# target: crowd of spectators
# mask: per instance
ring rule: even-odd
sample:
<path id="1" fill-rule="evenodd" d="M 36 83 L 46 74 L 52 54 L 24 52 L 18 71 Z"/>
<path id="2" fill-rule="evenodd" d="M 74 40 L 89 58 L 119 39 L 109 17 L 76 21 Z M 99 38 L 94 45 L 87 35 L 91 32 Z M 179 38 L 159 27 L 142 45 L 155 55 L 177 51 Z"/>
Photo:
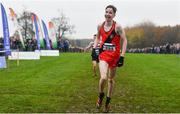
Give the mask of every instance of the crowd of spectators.
<path id="1" fill-rule="evenodd" d="M 82 47 L 74 46 L 71 45 L 68 39 L 59 39 L 57 43 L 59 45 L 57 46 L 59 51 L 62 52 L 83 52 L 83 48 Z"/>
<path id="2" fill-rule="evenodd" d="M 23 49 L 23 46 L 19 38 L 11 37 L 10 40 L 10 46 L 12 50 L 16 50 L 19 49 L 21 51 L 33 51 L 37 49 L 37 43 L 36 39 L 26 39 L 25 43 L 24 44 L 25 49 L 24 47 Z"/>
<path id="3" fill-rule="evenodd" d="M 26 39 L 26 41 L 24 41 L 24 48 L 21 42 L 19 37 L 10 37 L 10 46 L 11 50 L 17 50 L 17 49 L 21 51 L 34 51 L 38 49 L 37 44 L 37 40 L 35 38 L 31 39 Z M 71 46 L 71 45 L 68 39 L 61 39 L 57 41 L 57 48 L 53 48 L 51 40 L 50 43 L 51 49 L 55 49 L 60 51 L 58 52 L 83 52 L 83 48 L 75 46 L 76 47 Z M 2 51 L 3 49 L 3 40 L 4 39 L 0 38 L 0 47 Z M 44 40 L 43 39 L 44 43 L 44 47 L 41 47 L 41 49 L 45 49 L 45 50 L 47 49 L 46 45 L 46 41 Z"/>
<path id="4" fill-rule="evenodd" d="M 180 43 L 175 43 L 173 44 L 167 43 L 164 45 L 158 46 L 152 45 L 151 47 L 139 48 L 131 48 L 127 49 L 127 52 L 130 53 L 149 53 L 166 54 L 180 54 Z M 37 40 L 35 38 L 31 39 L 27 39 L 24 44 L 25 46 L 25 48 L 23 48 L 23 46 L 19 38 L 17 37 L 11 37 L 10 40 L 10 46 L 12 50 L 15 50 L 19 49 L 21 51 L 33 51 L 37 49 Z M 85 50 L 81 47 L 76 47 L 71 46 L 71 45 L 68 39 L 59 39 L 57 42 L 57 48 L 55 48 L 59 50 L 59 52 L 82 52 Z M 4 39 L 0 38 L 0 51 L 4 50 L 3 49 L 3 40 Z M 46 49 L 46 45 L 45 47 L 41 47 L 41 49 Z M 52 43 L 50 40 L 51 46 L 52 50 Z"/>
<path id="5" fill-rule="evenodd" d="M 132 53 L 150 53 L 165 54 L 180 54 L 180 43 L 173 43 L 175 44 L 166 43 L 165 45 L 157 46 L 152 45 L 151 47 L 141 48 L 133 48 L 127 49 L 127 52 Z"/>
<path id="6" fill-rule="evenodd" d="M 58 48 L 60 52 L 69 52 L 70 43 L 68 39 L 62 39 L 60 38 L 57 43 L 57 48 Z"/>

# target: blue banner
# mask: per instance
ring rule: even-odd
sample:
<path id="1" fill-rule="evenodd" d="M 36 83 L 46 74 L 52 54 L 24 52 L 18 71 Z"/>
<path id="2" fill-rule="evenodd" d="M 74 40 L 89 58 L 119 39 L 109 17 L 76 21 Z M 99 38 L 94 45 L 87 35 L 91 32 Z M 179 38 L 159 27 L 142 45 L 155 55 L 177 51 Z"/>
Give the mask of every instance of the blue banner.
<path id="1" fill-rule="evenodd" d="M 46 44 L 47 49 L 51 49 L 50 44 L 48 32 L 47 28 L 43 20 L 42 21 L 42 22 L 44 33 Z"/>
<path id="2" fill-rule="evenodd" d="M 5 9 L 1 3 L 1 11 L 2 17 L 3 31 L 4 44 L 5 54 L 6 56 L 11 55 L 10 44 L 9 30 L 8 25 L 7 16 L 5 10 Z"/>
<path id="3" fill-rule="evenodd" d="M 6 65 L 6 61 L 5 56 L 3 56 L 1 57 L 0 55 L 0 68 L 6 68 L 7 66 Z"/>
<path id="4" fill-rule="evenodd" d="M 35 14 L 32 14 L 34 18 L 35 29 L 36 31 L 36 36 L 37 42 L 38 50 L 40 50 L 40 44 L 39 31 L 38 27 L 37 18 Z"/>

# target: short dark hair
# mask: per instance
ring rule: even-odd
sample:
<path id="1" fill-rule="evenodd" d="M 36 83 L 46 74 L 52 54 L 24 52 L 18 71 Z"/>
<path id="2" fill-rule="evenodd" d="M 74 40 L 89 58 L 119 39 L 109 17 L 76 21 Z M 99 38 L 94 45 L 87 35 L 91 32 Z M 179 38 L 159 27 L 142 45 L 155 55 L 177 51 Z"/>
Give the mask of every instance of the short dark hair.
<path id="1" fill-rule="evenodd" d="M 117 9 L 116 7 L 112 5 L 109 5 L 104 9 L 111 8 L 113 9 L 114 13 L 116 13 Z"/>

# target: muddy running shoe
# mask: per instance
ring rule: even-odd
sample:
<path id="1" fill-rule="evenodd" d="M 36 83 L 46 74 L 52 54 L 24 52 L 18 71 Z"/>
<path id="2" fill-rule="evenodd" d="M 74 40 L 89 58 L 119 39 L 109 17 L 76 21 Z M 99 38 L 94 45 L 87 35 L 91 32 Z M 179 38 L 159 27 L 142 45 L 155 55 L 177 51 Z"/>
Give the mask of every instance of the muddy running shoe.
<path id="1" fill-rule="evenodd" d="M 111 103 L 105 105 L 105 107 L 104 112 L 107 113 L 110 111 L 110 104 Z"/>
<path id="2" fill-rule="evenodd" d="M 101 108 L 103 99 L 98 98 L 96 105 L 97 109 L 100 109 Z"/>
<path id="3" fill-rule="evenodd" d="M 106 97 L 105 109 L 104 112 L 107 113 L 110 111 L 110 104 L 111 98 L 110 97 Z"/>
<path id="4" fill-rule="evenodd" d="M 98 99 L 96 103 L 96 106 L 99 110 L 101 108 L 103 99 L 104 97 L 104 93 L 100 93 Z"/>

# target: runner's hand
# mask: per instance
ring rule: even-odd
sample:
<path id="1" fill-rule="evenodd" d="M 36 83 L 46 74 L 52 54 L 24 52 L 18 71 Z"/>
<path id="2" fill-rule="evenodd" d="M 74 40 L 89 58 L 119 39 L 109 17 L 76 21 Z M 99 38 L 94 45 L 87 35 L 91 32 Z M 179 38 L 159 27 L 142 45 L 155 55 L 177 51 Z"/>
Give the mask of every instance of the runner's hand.
<path id="1" fill-rule="evenodd" d="M 122 56 L 121 55 L 117 63 L 118 68 L 119 67 L 122 67 L 124 63 L 124 57 Z"/>

